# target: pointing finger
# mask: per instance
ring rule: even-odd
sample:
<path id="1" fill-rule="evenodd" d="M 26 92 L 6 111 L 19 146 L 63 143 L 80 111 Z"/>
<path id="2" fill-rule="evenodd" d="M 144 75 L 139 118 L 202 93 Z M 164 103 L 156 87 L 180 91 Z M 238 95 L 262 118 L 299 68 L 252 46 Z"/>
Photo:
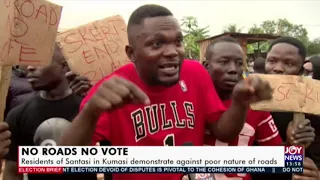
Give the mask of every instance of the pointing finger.
<path id="1" fill-rule="evenodd" d="M 146 105 L 150 104 L 150 100 L 148 96 L 137 86 L 131 82 L 126 80 L 122 78 L 116 78 L 116 80 L 117 82 L 122 84 L 128 88 L 134 97 L 136 99 L 141 103 L 145 104 Z"/>

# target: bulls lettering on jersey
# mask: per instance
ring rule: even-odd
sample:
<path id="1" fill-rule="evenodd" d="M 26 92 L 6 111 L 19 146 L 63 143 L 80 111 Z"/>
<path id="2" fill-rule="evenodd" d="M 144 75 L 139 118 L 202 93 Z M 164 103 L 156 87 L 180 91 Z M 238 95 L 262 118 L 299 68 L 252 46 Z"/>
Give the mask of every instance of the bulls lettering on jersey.
<path id="1" fill-rule="evenodd" d="M 103 141 L 108 141 L 114 146 L 180 146 L 188 142 L 192 143 L 195 146 L 203 145 L 205 125 L 214 122 L 220 118 L 225 109 L 215 90 L 208 73 L 200 63 L 193 61 L 186 61 L 182 64 L 179 82 L 172 86 L 151 86 L 145 83 L 139 76 L 133 64 L 128 64 L 118 69 L 111 75 L 98 82 L 90 90 L 82 103 L 81 110 L 86 103 L 98 89 L 100 85 L 114 75 L 120 76 L 130 81 L 135 84 L 144 91 L 150 100 L 150 105 L 137 104 L 133 103 L 125 104 L 123 106 L 101 114 L 97 122 L 95 132 L 92 139 L 92 144 Z M 177 180 L 181 179 L 182 174 L 148 174 L 132 173 L 130 174 L 113 174 L 113 180 L 124 180 L 128 179 L 137 180 L 143 179 L 162 180 L 164 179 Z"/>
<path id="2" fill-rule="evenodd" d="M 131 119 L 132 117 L 135 133 L 135 137 L 137 142 L 142 139 L 146 137 L 148 133 L 152 135 L 162 130 L 168 130 L 174 127 L 177 128 L 186 128 L 193 129 L 195 121 L 194 108 L 192 102 L 186 102 L 179 104 L 175 101 L 170 101 L 168 104 L 164 103 L 158 104 L 154 104 L 140 108 L 131 113 Z M 174 115 L 174 118 L 167 118 L 166 114 L 166 109 L 170 109 Z M 184 114 L 179 114 L 176 106 L 183 106 L 184 110 Z M 186 117 L 188 118 L 182 119 L 179 117 Z M 168 145 L 174 145 L 173 143 Z M 143 118 L 146 117 L 146 119 Z"/>

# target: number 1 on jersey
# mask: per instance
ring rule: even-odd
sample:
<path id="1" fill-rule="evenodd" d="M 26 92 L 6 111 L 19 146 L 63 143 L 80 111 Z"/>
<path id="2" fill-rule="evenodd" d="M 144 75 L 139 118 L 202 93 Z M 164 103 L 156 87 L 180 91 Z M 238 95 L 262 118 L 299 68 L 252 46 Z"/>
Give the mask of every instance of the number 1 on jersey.
<path id="1" fill-rule="evenodd" d="M 175 141 L 174 134 L 169 134 L 164 138 L 163 142 L 164 146 L 175 146 Z"/>

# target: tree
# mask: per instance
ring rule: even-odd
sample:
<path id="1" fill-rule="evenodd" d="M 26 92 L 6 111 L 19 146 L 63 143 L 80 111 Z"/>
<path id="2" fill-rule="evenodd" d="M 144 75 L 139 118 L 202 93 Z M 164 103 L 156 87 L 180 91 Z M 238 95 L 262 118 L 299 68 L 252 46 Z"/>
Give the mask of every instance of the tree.
<path id="1" fill-rule="evenodd" d="M 301 25 L 294 24 L 290 22 L 286 19 L 279 19 L 277 20 L 267 20 L 262 22 L 260 26 L 259 26 L 255 24 L 250 28 L 249 27 L 248 33 L 253 34 L 268 34 L 282 36 L 290 36 L 298 39 L 302 42 L 303 42 L 306 47 L 310 44 L 307 30 Z M 253 46 L 253 50 L 258 48 L 262 51 L 267 51 L 269 44 L 268 42 L 264 42 L 258 47 L 257 47 L 257 43 L 251 45 L 249 46 Z"/>
<path id="2" fill-rule="evenodd" d="M 183 29 L 184 33 L 190 33 L 191 29 L 194 28 L 198 28 L 198 22 L 196 18 L 192 16 L 186 16 L 182 18 L 182 22 L 181 26 L 183 27 L 187 27 L 189 29 L 185 30 L 187 29 Z"/>
<path id="3" fill-rule="evenodd" d="M 257 43 L 247 44 L 247 53 L 254 53 L 254 50 L 260 49 L 262 53 L 263 52 L 266 52 L 268 50 L 269 46 L 269 42 L 261 42 Z M 248 34 L 266 34 L 264 30 L 261 26 L 259 26 L 256 24 L 254 24 L 250 29 L 249 27 Z"/>
<path id="4" fill-rule="evenodd" d="M 265 33 L 263 29 L 257 25 L 255 24 L 254 23 L 253 27 L 251 27 L 248 31 L 249 34 L 264 34 Z"/>
<path id="5" fill-rule="evenodd" d="M 244 29 L 242 28 L 238 28 L 236 24 L 230 24 L 223 29 L 223 33 L 242 33 L 240 32 Z"/>
<path id="6" fill-rule="evenodd" d="M 316 55 L 320 54 L 320 37 L 316 39 L 313 39 L 315 40 L 309 42 L 307 46 L 307 50 L 308 56 Z"/>
<path id="7" fill-rule="evenodd" d="M 184 42 L 185 50 L 187 53 L 187 58 L 192 59 L 199 59 L 200 51 L 200 47 L 198 43 L 196 42 L 198 41 L 209 37 L 208 32 L 209 34 L 209 29 L 208 31 L 209 26 L 202 28 L 201 28 L 198 26 L 198 22 L 196 18 L 192 16 L 186 16 L 184 17 L 183 17 L 181 21 L 182 21 L 181 25 L 183 33 L 185 34 L 184 37 Z"/>
<path id="8" fill-rule="evenodd" d="M 280 19 L 276 20 L 267 20 L 262 22 L 260 26 L 254 25 L 252 26 L 254 27 L 249 28 L 248 33 L 257 34 L 268 34 L 282 36 L 289 36 L 294 37 L 298 39 L 304 43 L 306 45 L 307 45 L 309 41 L 308 37 L 308 33 L 306 29 L 301 25 L 294 24 L 290 22 L 286 19 Z"/>

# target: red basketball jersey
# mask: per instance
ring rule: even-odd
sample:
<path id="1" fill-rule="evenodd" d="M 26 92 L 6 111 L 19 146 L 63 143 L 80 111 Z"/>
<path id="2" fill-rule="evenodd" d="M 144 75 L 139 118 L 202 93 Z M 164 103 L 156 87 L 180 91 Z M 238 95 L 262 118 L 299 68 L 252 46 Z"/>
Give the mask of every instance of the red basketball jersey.
<path id="1" fill-rule="evenodd" d="M 252 146 L 254 141 L 258 142 L 262 146 L 277 146 L 282 144 L 282 140 L 275 124 L 272 117 L 268 112 L 256 111 L 250 109 L 247 114 L 247 118 L 243 128 L 238 137 L 232 141 L 228 143 L 222 142 L 216 139 L 211 135 L 209 131 L 206 131 L 205 138 L 205 145 L 216 146 Z M 215 174 L 216 180 L 251 180 L 250 174 Z M 223 102 L 225 107 L 229 107 L 232 101 L 228 100 Z"/>
<path id="2" fill-rule="evenodd" d="M 95 133 L 93 139 L 93 144 L 99 141 L 105 140 L 109 140 L 113 146 L 180 146 L 187 142 L 191 142 L 195 146 L 202 146 L 204 138 L 204 128 L 206 123 L 218 120 L 221 114 L 225 109 L 216 92 L 208 73 L 200 63 L 191 61 L 184 61 L 181 68 L 180 81 L 176 85 L 169 87 L 158 86 L 156 87 L 151 87 L 145 84 L 139 77 L 134 65 L 130 64 L 124 66 L 116 71 L 112 75 L 117 75 L 131 81 L 141 88 L 148 96 L 151 100 L 151 104 L 147 106 L 134 104 L 128 104 L 111 112 L 106 112 L 101 115 L 96 127 Z M 113 174 L 114 180 L 140 179 L 165 180 L 181 180 L 182 174 Z M 82 107 L 97 90 L 100 84 L 108 79 L 108 76 L 95 85 L 90 91 L 82 103 Z"/>

